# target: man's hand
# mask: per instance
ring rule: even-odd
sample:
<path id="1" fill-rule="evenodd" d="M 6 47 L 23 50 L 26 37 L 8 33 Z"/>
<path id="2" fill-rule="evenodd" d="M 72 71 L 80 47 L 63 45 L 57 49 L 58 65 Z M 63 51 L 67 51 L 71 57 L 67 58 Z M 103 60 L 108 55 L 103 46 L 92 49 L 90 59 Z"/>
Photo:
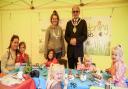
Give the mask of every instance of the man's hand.
<path id="1" fill-rule="evenodd" d="M 70 43 L 70 44 L 75 46 L 76 44 L 76 38 L 71 38 Z"/>

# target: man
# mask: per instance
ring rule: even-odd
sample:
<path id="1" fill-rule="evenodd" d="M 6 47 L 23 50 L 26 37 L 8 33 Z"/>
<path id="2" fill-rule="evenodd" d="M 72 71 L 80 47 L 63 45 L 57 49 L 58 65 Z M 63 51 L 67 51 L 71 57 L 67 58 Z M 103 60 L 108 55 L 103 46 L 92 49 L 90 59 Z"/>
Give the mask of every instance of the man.
<path id="1" fill-rule="evenodd" d="M 84 55 L 83 48 L 83 44 L 84 42 L 87 38 L 87 25 L 85 20 L 80 18 L 79 16 L 80 14 L 80 9 L 79 7 L 75 5 L 75 6 L 72 7 L 72 18 L 73 16 L 72 20 L 70 20 L 67 22 L 65 34 L 65 39 L 68 44 L 67 51 L 68 62 L 69 68 L 74 69 L 77 65 L 78 57 L 82 57 L 80 58 L 82 59 Z"/>

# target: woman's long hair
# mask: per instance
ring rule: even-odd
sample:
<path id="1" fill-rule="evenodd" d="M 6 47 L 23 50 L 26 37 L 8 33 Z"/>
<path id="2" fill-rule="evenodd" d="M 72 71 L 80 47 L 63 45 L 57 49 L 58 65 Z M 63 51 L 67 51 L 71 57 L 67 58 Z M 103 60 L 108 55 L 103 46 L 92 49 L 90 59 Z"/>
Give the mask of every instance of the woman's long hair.
<path id="1" fill-rule="evenodd" d="M 8 47 L 9 51 L 8 54 L 8 58 L 6 59 L 9 59 L 11 54 L 10 51 L 11 46 L 13 41 L 15 40 L 13 39 L 18 39 L 19 41 L 19 36 L 17 35 L 13 35 L 11 38 L 10 43 Z M 17 50 L 16 48 L 16 57 L 19 52 L 18 48 Z"/>
<path id="2" fill-rule="evenodd" d="M 55 51 L 53 49 L 50 49 L 49 51 L 48 49 L 47 58 L 48 61 L 54 60 L 52 59 L 55 58 Z M 53 58 L 51 59 L 50 60 L 48 56 L 51 51 L 53 52 Z"/>
<path id="3" fill-rule="evenodd" d="M 10 43 L 8 47 L 9 50 L 11 47 L 11 45 L 14 40 L 14 39 L 18 39 L 19 41 L 19 36 L 17 35 L 13 35 L 11 38 Z"/>

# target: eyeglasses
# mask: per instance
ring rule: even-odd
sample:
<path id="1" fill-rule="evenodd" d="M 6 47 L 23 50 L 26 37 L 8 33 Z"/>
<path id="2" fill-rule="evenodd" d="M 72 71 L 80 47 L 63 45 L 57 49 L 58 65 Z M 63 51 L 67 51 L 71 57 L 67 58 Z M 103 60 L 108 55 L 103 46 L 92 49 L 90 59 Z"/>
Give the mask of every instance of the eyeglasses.
<path id="1" fill-rule="evenodd" d="M 72 13 L 78 13 L 80 11 L 72 11 Z"/>

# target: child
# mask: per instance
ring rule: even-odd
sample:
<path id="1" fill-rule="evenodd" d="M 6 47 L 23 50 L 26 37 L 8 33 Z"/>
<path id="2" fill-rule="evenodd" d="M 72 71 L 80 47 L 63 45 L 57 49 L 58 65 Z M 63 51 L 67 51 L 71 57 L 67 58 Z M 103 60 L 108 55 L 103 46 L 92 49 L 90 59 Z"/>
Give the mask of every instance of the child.
<path id="1" fill-rule="evenodd" d="M 54 56 L 55 52 L 54 54 L 54 50 L 49 50 L 47 55 L 47 59 L 46 66 L 49 67 L 50 67 L 51 64 L 54 63 L 52 64 L 57 64 L 58 62 L 58 61 Z"/>
<path id="2" fill-rule="evenodd" d="M 89 55 L 86 55 L 84 60 L 84 64 L 80 64 L 80 62 L 77 66 L 77 69 L 80 70 L 81 69 L 89 71 L 96 71 L 96 68 L 94 64 L 93 66 L 92 60 Z"/>
<path id="3" fill-rule="evenodd" d="M 93 66 L 92 59 L 89 55 L 86 55 L 85 58 L 84 62 L 85 68 L 83 69 L 90 71 L 96 71 L 96 66 L 94 64 Z"/>
<path id="4" fill-rule="evenodd" d="M 64 76 L 65 72 L 64 66 L 59 64 L 52 64 L 50 67 L 50 68 L 48 72 L 48 76 L 47 85 L 47 89 L 63 89 L 65 87 L 67 86 L 65 86 L 63 87 L 62 81 L 64 80 Z"/>
<path id="5" fill-rule="evenodd" d="M 28 63 L 31 61 L 29 61 L 29 57 L 27 53 L 25 53 L 26 47 L 26 46 L 25 42 L 20 42 L 19 45 L 19 54 L 17 56 L 16 63 L 21 63 L 19 64 Z"/>
<path id="6" fill-rule="evenodd" d="M 121 87 L 126 87 L 125 78 L 126 69 L 126 65 L 124 64 L 123 57 L 123 50 L 121 46 L 122 45 L 119 45 L 115 47 L 112 49 L 112 64 L 111 68 L 110 68 L 106 70 L 110 75 L 111 73 L 112 78 L 107 79 L 110 81 L 113 81 L 114 82 L 116 86 Z"/>
<path id="7" fill-rule="evenodd" d="M 85 68 L 83 69 L 90 71 L 96 71 L 96 66 L 94 64 L 93 66 L 92 59 L 89 55 L 86 55 L 85 58 L 85 63 L 84 61 Z"/>

